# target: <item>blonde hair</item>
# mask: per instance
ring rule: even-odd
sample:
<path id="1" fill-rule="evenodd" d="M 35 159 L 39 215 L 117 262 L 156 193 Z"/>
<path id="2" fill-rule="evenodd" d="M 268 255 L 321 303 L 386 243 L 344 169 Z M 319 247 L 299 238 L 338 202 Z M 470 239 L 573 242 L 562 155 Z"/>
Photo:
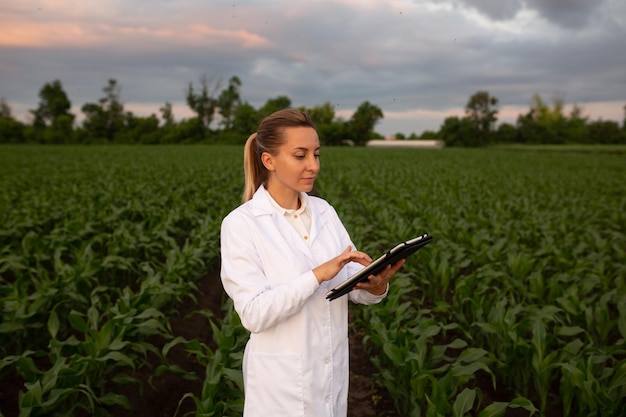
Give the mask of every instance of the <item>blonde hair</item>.
<path id="1" fill-rule="evenodd" d="M 279 147 L 285 143 L 284 132 L 285 128 L 292 127 L 310 127 L 315 129 L 315 125 L 308 114 L 298 109 L 289 108 L 277 111 L 264 118 L 261 122 L 256 132 L 250 135 L 246 142 L 244 149 L 244 185 L 243 202 L 245 203 L 251 199 L 259 186 L 266 182 L 268 178 L 268 172 L 261 160 L 261 156 L 265 151 L 273 155 L 277 155 Z"/>

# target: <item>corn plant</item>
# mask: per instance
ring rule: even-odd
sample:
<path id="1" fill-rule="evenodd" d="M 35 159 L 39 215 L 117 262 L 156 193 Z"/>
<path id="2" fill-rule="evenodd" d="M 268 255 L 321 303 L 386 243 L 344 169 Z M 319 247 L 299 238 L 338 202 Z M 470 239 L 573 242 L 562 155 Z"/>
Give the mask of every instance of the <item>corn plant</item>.
<path id="1" fill-rule="evenodd" d="M 544 416 L 624 416 L 624 358 L 626 347 L 626 191 L 623 179 L 624 154 L 592 154 L 480 149 L 408 150 L 353 148 L 330 148 L 323 150 L 323 164 L 315 191 L 334 205 L 358 247 L 374 257 L 392 245 L 427 231 L 436 241 L 410 259 L 393 282 L 389 296 L 379 305 L 355 309 L 355 331 L 364 332 L 366 347 L 398 409 L 391 414 L 459 416 L 463 415 L 500 416 L 515 408 Z M 15 401 L 22 415 L 48 415 L 64 408 L 84 414 L 103 415 L 128 408 L 128 401 L 115 395 L 126 384 L 139 384 L 136 374 L 156 376 L 168 373 L 202 382 L 202 392 L 175 399 L 194 402 L 198 413 L 238 415 L 242 396 L 238 355 L 243 349 L 244 334 L 227 312 L 222 322 L 211 318 L 217 341 L 174 338 L 168 319 L 177 315 L 181 305 L 196 301 L 199 280 L 219 265 L 219 221 L 240 202 L 242 148 L 213 146 L 113 147 L 1 147 L 0 158 L 0 382 L 15 374 L 26 382 Z M 208 373 L 196 376 L 167 362 L 169 350 L 181 343 Z"/>
<path id="2" fill-rule="evenodd" d="M 243 377 L 241 369 L 244 348 L 248 338 L 248 334 L 243 327 L 233 307 L 232 302 L 228 301 L 224 305 L 223 309 L 224 317 L 219 325 L 211 319 L 211 325 L 213 332 L 213 341 L 216 347 L 211 347 L 197 340 L 191 341 L 186 344 L 187 351 L 195 357 L 197 362 L 205 366 L 205 374 L 200 395 L 196 396 L 192 393 L 185 394 L 179 403 L 179 409 L 181 403 L 187 399 L 192 399 L 196 407 L 195 413 L 188 413 L 198 417 L 219 416 L 238 416 L 243 412 Z"/>

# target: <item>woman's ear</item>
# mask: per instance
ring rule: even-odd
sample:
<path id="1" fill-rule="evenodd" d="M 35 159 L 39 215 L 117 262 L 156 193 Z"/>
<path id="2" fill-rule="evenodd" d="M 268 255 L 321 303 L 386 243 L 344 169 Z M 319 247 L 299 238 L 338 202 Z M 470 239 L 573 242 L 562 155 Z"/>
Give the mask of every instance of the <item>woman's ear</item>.
<path id="1" fill-rule="evenodd" d="M 273 171 L 274 169 L 273 159 L 272 155 L 268 152 L 263 152 L 261 156 L 261 160 L 263 164 L 268 171 Z"/>

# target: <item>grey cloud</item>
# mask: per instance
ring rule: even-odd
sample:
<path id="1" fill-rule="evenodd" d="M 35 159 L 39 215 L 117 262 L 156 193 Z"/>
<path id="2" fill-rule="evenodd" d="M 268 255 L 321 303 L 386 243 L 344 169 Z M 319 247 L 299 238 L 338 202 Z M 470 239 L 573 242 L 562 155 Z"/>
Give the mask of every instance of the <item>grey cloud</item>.
<path id="1" fill-rule="evenodd" d="M 594 12 L 601 7 L 605 0 L 527 0 L 529 7 L 536 9 L 539 13 L 547 19 L 558 24 L 563 27 L 573 29 L 584 27 L 590 22 Z"/>
<path id="2" fill-rule="evenodd" d="M 534 7 L 549 19 L 560 19 L 568 24 L 584 24 L 580 17 L 586 13 L 597 20 L 585 30 L 567 31 L 546 29 L 546 25 L 529 22 L 526 31 L 511 33 L 497 28 L 478 25 L 460 8 L 431 7 L 426 0 L 401 10 L 386 2 L 369 2 L 366 8 L 339 2 L 310 2 L 303 9 L 300 2 L 271 7 L 239 2 L 221 9 L 187 0 L 186 11 L 207 27 L 234 32 L 240 29 L 268 40 L 261 49 L 244 48 L 231 41 L 186 44 L 176 37 L 145 39 L 141 37 L 123 40 L 122 44 L 91 45 L 87 48 L 38 48 L 0 47 L 0 95 L 12 102 L 26 103 L 29 109 L 37 106 L 39 91 L 44 83 L 59 78 L 75 106 L 98 100 L 108 79 L 115 78 L 122 85 L 122 101 L 149 104 L 155 114 L 165 101 L 182 103 L 187 83 L 196 83 L 201 74 L 226 82 L 234 74 L 242 80 L 241 98 L 257 106 L 278 95 L 287 95 L 294 105 L 314 106 L 329 101 L 337 110 L 354 109 L 366 99 L 387 112 L 417 109 L 440 111 L 464 106 L 471 94 L 483 89 L 498 97 L 502 106 L 527 106 L 533 94 L 538 93 L 547 100 L 559 92 L 569 104 L 588 101 L 618 101 L 626 99 L 626 61 L 621 51 L 625 49 L 626 27 L 606 12 L 609 7 L 621 7 L 622 0 L 606 0 L 599 6 L 585 6 L 574 0 L 574 10 L 559 12 L 562 1 L 516 0 L 473 2 L 465 0 L 463 4 L 482 6 L 481 12 L 493 20 L 513 19 L 522 7 Z M 170 10 L 178 23 L 184 21 L 180 11 Z M 394 121 L 384 120 L 390 132 L 401 131 L 390 125 Z M 124 19 L 131 19 L 134 13 L 127 13 Z M 155 20 L 151 27 L 159 28 L 159 22 Z M 154 18 L 161 13 L 155 9 Z"/>
<path id="3" fill-rule="evenodd" d="M 508 20 L 514 18 L 517 13 L 523 8 L 524 4 L 523 0 L 458 0 L 462 3 L 473 8 L 494 20 Z"/>
<path id="4" fill-rule="evenodd" d="M 244 93 L 255 104 L 280 94 L 288 95 L 296 105 L 313 105 L 328 101 L 340 108 L 353 108 L 366 99 L 386 110 L 401 111 L 408 108 L 444 109 L 465 104 L 470 95 L 481 89 L 487 89 L 499 98 L 502 105 L 527 105 L 534 93 L 547 97 L 561 92 L 568 101 L 601 100 L 605 97 L 620 101 L 624 95 L 624 76 L 619 74 L 625 59 L 615 52 L 623 45 L 624 27 L 603 33 L 589 40 L 584 37 L 553 39 L 519 36 L 504 40 L 494 38 L 494 33 L 473 27 L 461 17 L 442 12 L 433 16 L 419 10 L 401 15 L 391 9 L 382 7 L 369 13 L 338 5 L 331 10 L 311 7 L 306 15 L 279 23 L 270 21 L 266 35 L 281 48 L 258 55 L 274 63 L 266 73 L 241 73 Z M 509 1 L 507 9 L 500 9 L 499 16 L 511 15 L 517 2 Z M 268 90 L 269 85 L 279 86 Z"/>
<path id="5" fill-rule="evenodd" d="M 473 8 L 483 14 L 494 20 L 508 20 L 514 18 L 517 13 L 525 8 L 536 10 L 543 18 L 564 28 L 573 29 L 577 29 L 587 26 L 593 16 L 595 11 L 599 9 L 606 0 L 459 0 L 459 2 Z"/>

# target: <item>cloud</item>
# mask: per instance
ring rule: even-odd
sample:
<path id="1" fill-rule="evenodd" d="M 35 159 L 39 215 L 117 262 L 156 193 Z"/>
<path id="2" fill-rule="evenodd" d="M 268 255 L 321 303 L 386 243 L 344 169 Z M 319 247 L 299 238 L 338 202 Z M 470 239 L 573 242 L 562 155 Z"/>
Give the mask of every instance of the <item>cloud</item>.
<path id="1" fill-rule="evenodd" d="M 480 1 L 472 0 L 460 0 L 461 4 L 476 10 L 494 20 L 509 20 L 514 18 L 520 10 L 522 10 L 524 6 L 524 2 L 521 0 L 484 0 Z"/>
<path id="2" fill-rule="evenodd" d="M 202 74 L 225 83 L 235 74 L 242 80 L 241 97 L 256 107 L 281 94 L 289 97 L 294 105 L 314 106 L 329 102 L 342 114 L 349 114 L 366 100 L 380 107 L 386 115 L 380 126 L 393 134 L 405 125 L 410 132 L 422 128 L 437 130 L 445 115 L 462 110 L 471 95 L 482 89 L 499 98 L 502 107 L 526 109 L 535 92 L 548 100 L 558 93 L 569 103 L 618 103 L 626 99 L 626 57 L 618 51 L 626 49 L 626 4 L 623 0 L 575 1 L 564 11 L 563 1 L 516 0 L 486 1 L 452 0 L 436 1 L 428 0 L 312 0 L 305 3 L 282 0 L 215 2 L 198 1 L 96 0 L 51 0 L 16 3 L 0 10 L 0 20 L 7 23 L 0 32 L 0 95 L 17 108 L 35 108 L 39 89 L 46 83 L 59 78 L 76 108 L 99 99 L 109 78 L 115 78 L 122 87 L 122 101 L 152 105 L 154 114 L 167 101 L 184 106 L 184 92 L 189 82 L 196 83 Z"/>
<path id="3" fill-rule="evenodd" d="M 603 4 L 604 0 L 596 0 L 592 1 L 584 0 L 528 0 L 528 6 L 538 11 L 541 16 L 563 27 L 573 29 L 584 27 L 590 22 L 594 14 Z"/>
<path id="4" fill-rule="evenodd" d="M 106 23 L 89 24 L 65 21 L 57 22 L 29 22 L 9 21 L 3 24 L 3 29 L 0 33 L 0 46 L 9 47 L 43 48 L 112 46 L 118 49 L 140 49 L 159 50 L 165 45 L 184 47 L 196 46 L 209 47 L 216 45 L 220 45 L 225 48 L 268 48 L 273 46 L 268 40 L 257 34 L 241 29 L 222 29 L 203 24 L 191 24 L 183 30 L 174 26 L 162 25 L 155 27 Z"/>
<path id="5" fill-rule="evenodd" d="M 564 28 L 571 29 L 576 29 L 583 28 L 589 24 L 595 14 L 607 0 L 596 0 L 592 1 L 586 0 L 459 0 L 459 4 L 465 7 L 476 10 L 491 19 L 497 21 L 514 19 L 518 14 L 525 10 L 530 10 L 534 11 L 543 18 Z"/>

